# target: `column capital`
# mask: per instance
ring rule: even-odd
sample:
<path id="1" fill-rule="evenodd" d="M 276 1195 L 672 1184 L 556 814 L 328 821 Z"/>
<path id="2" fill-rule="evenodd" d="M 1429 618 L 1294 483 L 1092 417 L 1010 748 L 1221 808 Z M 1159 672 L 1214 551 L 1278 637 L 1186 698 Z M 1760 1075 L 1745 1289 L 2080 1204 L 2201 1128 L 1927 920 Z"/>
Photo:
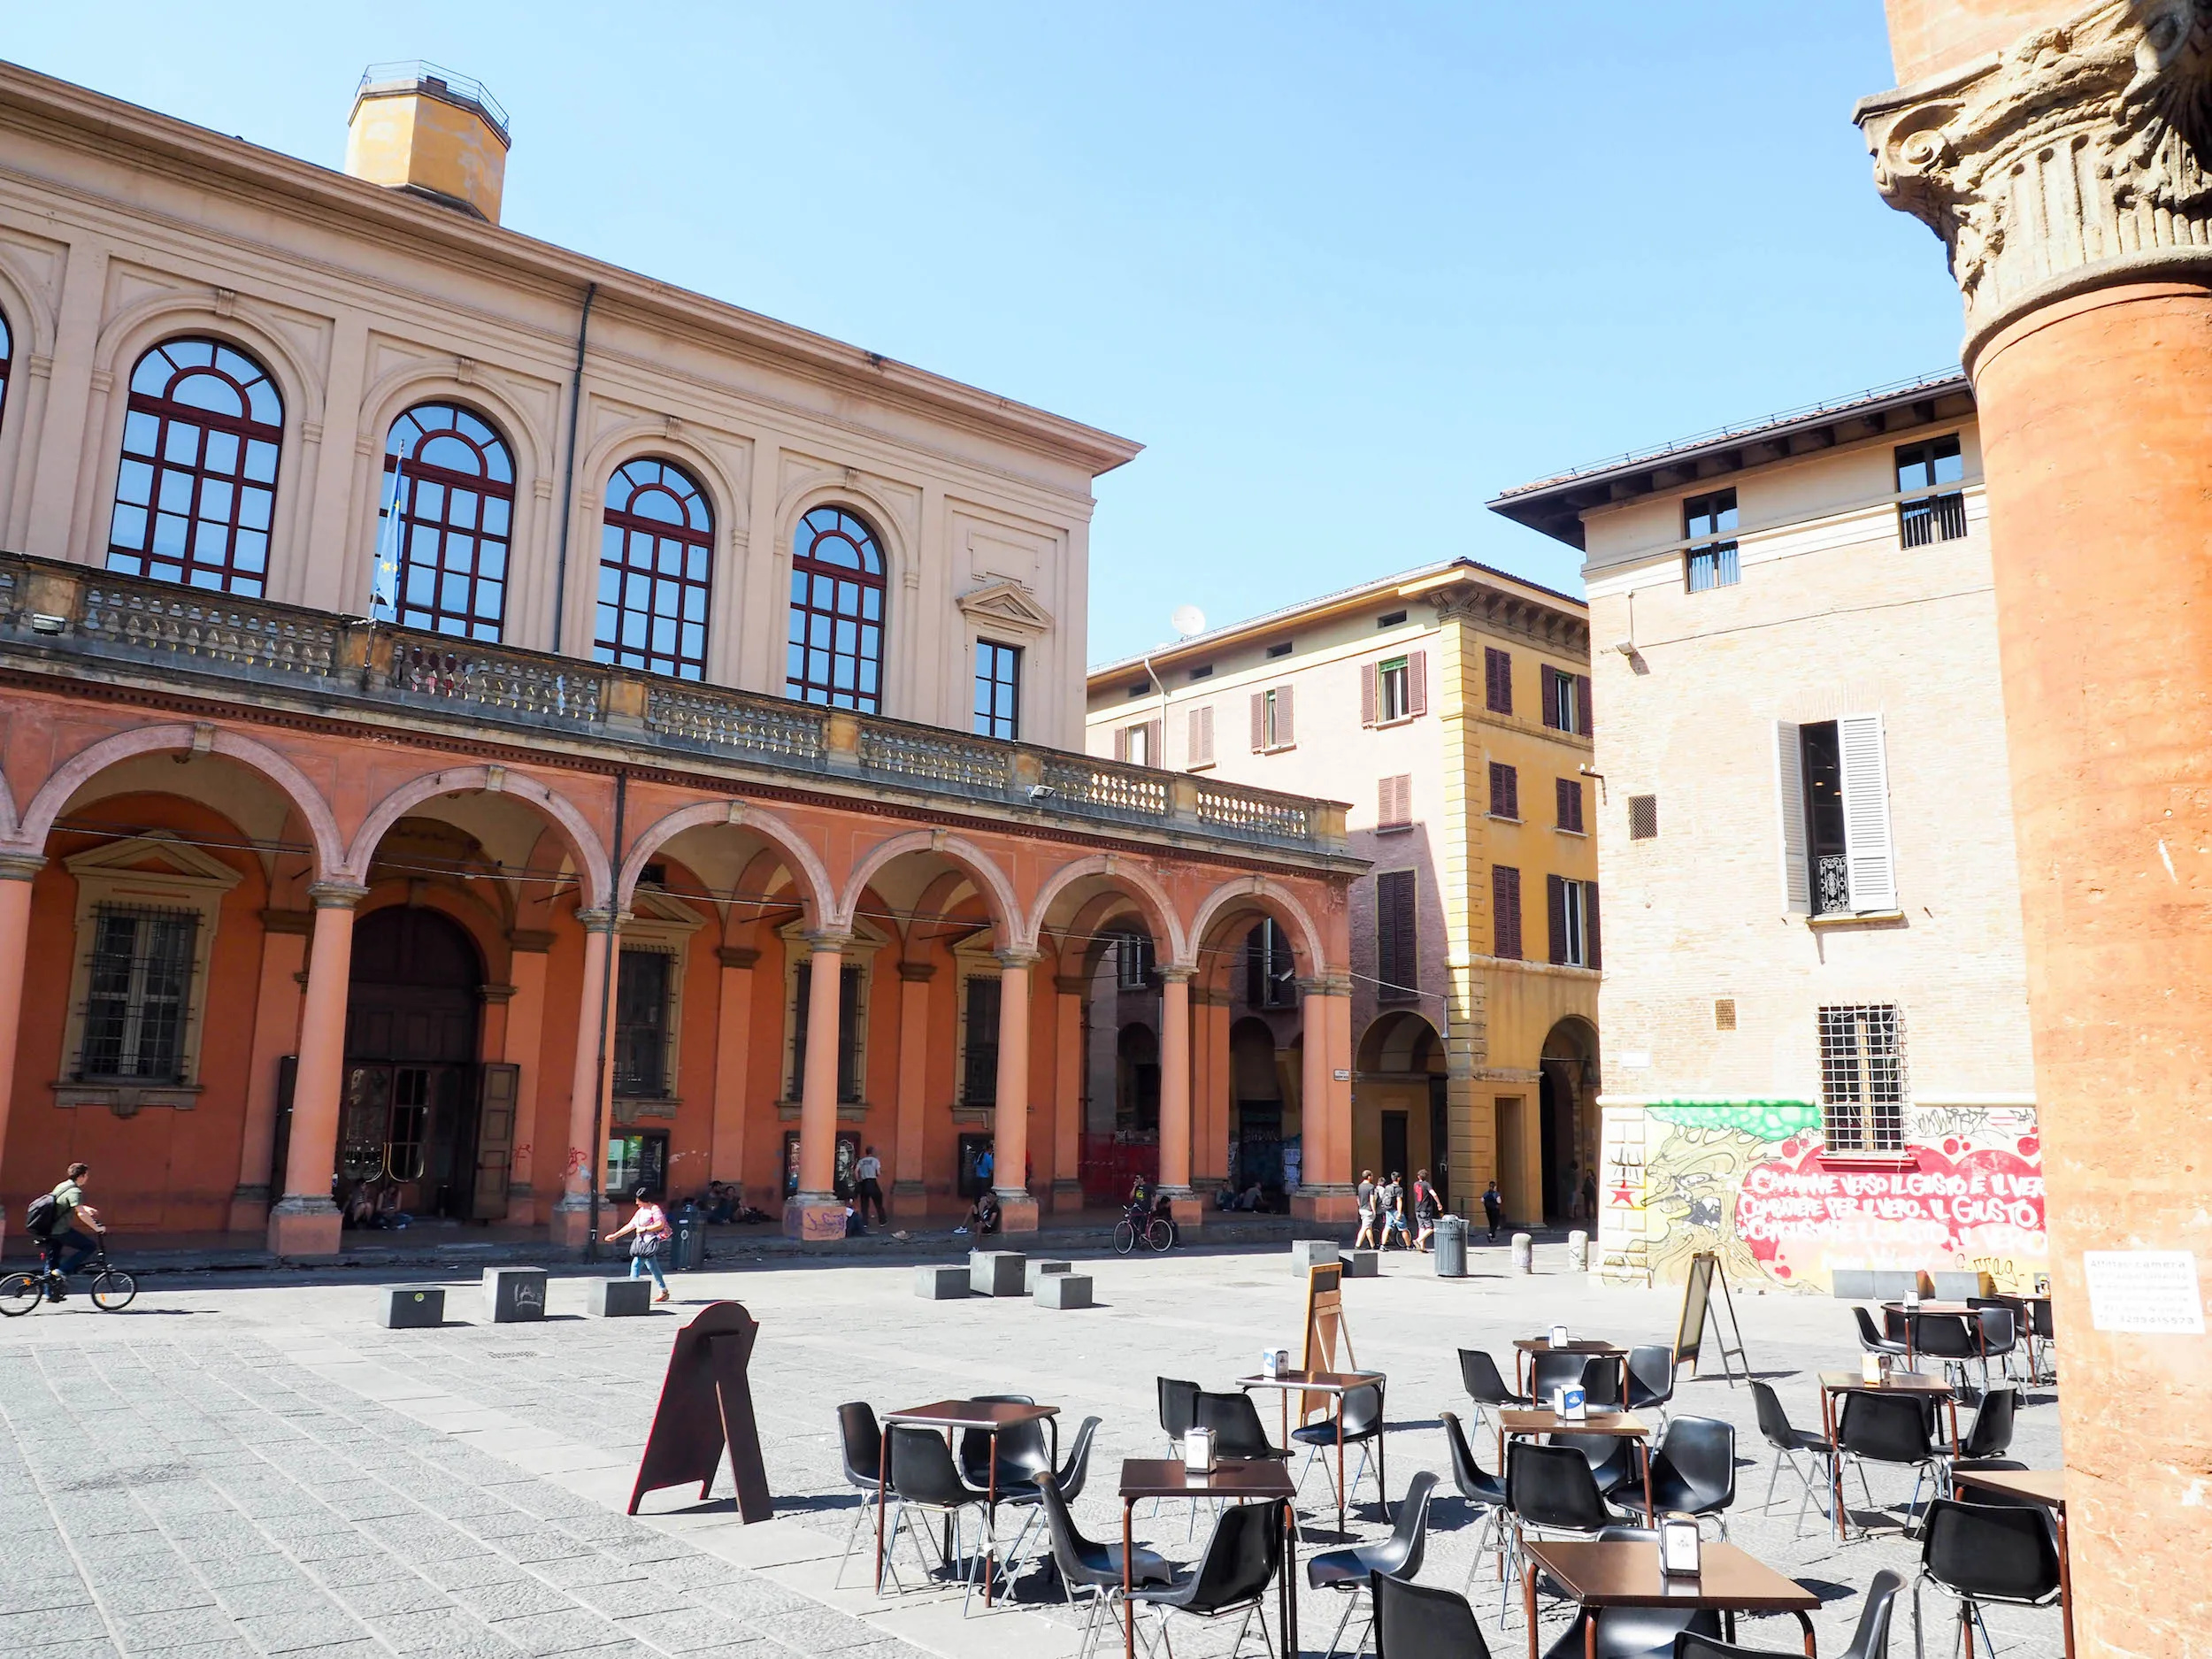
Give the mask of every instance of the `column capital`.
<path id="1" fill-rule="evenodd" d="M 587 932 L 611 934 L 618 933 L 622 922 L 626 918 L 624 913 L 614 908 L 588 910 L 580 908 L 576 913 L 578 921 L 584 926 Z"/>
<path id="2" fill-rule="evenodd" d="M 1043 953 L 1033 948 L 1017 946 L 995 949 L 994 956 L 1002 969 L 1026 971 L 1042 960 Z"/>
<path id="3" fill-rule="evenodd" d="M 30 881 L 43 869 L 48 861 L 42 855 L 34 853 L 9 852 L 0 854 L 0 879 Z"/>
<path id="4" fill-rule="evenodd" d="M 1195 975 L 1198 970 L 1194 966 L 1171 964 L 1159 966 L 1156 970 L 1164 983 L 1169 983 L 1187 985 Z"/>
<path id="5" fill-rule="evenodd" d="M 757 963 L 761 953 L 759 949 L 749 947 L 721 946 L 716 948 L 716 955 L 720 965 L 726 969 L 741 971 L 752 969 Z"/>
<path id="6" fill-rule="evenodd" d="M 307 890 L 308 896 L 317 910 L 342 909 L 351 910 L 370 891 L 365 886 L 334 881 L 324 881 L 311 885 Z"/>
<path id="7" fill-rule="evenodd" d="M 2031 32 L 2005 50 L 1936 78 L 1862 100 L 1853 114 L 1873 155 L 1876 188 L 1892 205 L 1923 219 L 1945 242 L 1965 307 L 1967 367 L 1993 334 L 2023 314 L 2070 294 L 2123 281 L 2156 280 L 2212 265 L 2212 178 L 2198 157 L 2212 142 L 2212 26 L 2200 7 L 2100 0 L 2062 23 Z"/>
<path id="8" fill-rule="evenodd" d="M 1325 973 L 1317 976 L 1299 979 L 1294 982 L 1302 995 L 1349 997 L 1353 992 L 1353 980 L 1348 973 Z"/>
<path id="9" fill-rule="evenodd" d="M 853 944 L 855 936 L 849 932 L 823 930 L 807 933 L 804 937 L 813 954 L 842 953 Z"/>
<path id="10" fill-rule="evenodd" d="M 935 964 L 926 962 L 915 962 L 902 960 L 897 964 L 898 976 L 902 982 L 926 984 L 933 979 L 936 972 Z"/>

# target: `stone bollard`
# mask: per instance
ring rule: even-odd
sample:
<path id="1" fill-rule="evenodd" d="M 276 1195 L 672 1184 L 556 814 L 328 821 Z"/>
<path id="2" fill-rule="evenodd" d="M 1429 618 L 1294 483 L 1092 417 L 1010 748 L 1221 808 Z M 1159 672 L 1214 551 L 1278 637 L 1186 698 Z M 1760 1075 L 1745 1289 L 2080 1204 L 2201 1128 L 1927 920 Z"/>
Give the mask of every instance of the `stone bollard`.
<path id="1" fill-rule="evenodd" d="M 1532 1237 L 1525 1233 L 1515 1233 L 1511 1240 L 1511 1257 L 1512 1270 L 1515 1273 L 1525 1275 L 1532 1273 Z"/>
<path id="2" fill-rule="evenodd" d="M 1570 1270 L 1578 1272 L 1586 1272 L 1589 1266 L 1590 1237 L 1586 1231 L 1576 1230 L 1571 1232 L 1568 1245 Z"/>

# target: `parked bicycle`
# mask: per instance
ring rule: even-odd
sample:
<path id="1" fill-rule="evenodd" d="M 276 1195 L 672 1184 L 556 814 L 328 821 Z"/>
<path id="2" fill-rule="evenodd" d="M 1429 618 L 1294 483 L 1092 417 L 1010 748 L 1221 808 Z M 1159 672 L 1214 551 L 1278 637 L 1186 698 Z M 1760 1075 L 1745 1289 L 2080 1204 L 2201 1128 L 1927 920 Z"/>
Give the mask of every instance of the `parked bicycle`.
<path id="1" fill-rule="evenodd" d="M 1149 1248 L 1156 1252 L 1164 1252 L 1172 1248 L 1175 1241 L 1175 1231 L 1172 1222 L 1165 1217 L 1156 1215 L 1148 1217 L 1141 1236 L 1137 1224 L 1138 1217 L 1126 1214 L 1117 1225 L 1114 1235 L 1114 1247 L 1118 1254 L 1127 1255 L 1133 1252 L 1141 1240 Z"/>
<path id="2" fill-rule="evenodd" d="M 120 1311 L 134 1299 L 137 1287 L 133 1275 L 111 1264 L 106 1253 L 104 1232 L 95 1235 L 95 1253 L 78 1271 L 91 1275 L 90 1296 L 94 1305 L 104 1312 Z M 48 1299 L 49 1290 L 65 1288 L 65 1277 L 43 1265 L 38 1269 L 17 1270 L 0 1278 L 0 1316 L 16 1317 L 32 1311 Z"/>

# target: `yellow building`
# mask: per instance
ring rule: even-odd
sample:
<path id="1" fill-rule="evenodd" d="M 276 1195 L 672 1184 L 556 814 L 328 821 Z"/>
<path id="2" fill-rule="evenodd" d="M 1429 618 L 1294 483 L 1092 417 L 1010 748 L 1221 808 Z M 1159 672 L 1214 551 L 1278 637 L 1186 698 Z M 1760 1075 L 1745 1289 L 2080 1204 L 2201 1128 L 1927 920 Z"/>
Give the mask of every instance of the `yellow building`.
<path id="1" fill-rule="evenodd" d="M 1461 1212 L 1479 1215 L 1479 1194 L 1497 1179 L 1512 1219 L 1563 1221 L 1586 1213 L 1576 1190 L 1596 1160 L 1601 922 L 1594 834 L 1598 813 L 1615 809 L 1592 770 L 1588 612 L 1579 601 L 1462 559 L 1397 575 L 1214 631 L 1090 672 L 1087 741 L 1090 753 L 1347 802 L 1351 850 L 1373 866 L 1351 889 L 1354 1171 L 1430 1171 Z M 1194 1176 L 1263 1181 L 1294 1140 L 1296 995 L 1274 970 L 1278 946 L 1263 924 L 1243 940 L 1246 972 L 1230 975 L 1226 1018 L 1233 1064 L 1210 1111 L 1203 1110 Z M 1114 1090 L 1096 1087 L 1092 1129 L 1112 1127 Z M 1123 996 L 1113 1018 L 1141 1024 L 1143 1010 Z"/>

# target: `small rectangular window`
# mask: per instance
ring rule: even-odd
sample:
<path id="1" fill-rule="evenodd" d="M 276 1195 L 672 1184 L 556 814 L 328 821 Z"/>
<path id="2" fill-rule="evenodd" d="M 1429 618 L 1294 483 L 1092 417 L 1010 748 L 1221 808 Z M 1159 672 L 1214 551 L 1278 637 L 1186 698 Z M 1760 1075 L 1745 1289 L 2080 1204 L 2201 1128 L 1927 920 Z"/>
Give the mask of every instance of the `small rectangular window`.
<path id="1" fill-rule="evenodd" d="M 1639 795 L 1628 796 L 1627 806 L 1630 840 L 1636 841 L 1656 839 L 1658 833 L 1658 818 L 1655 795 Z"/>
<path id="2" fill-rule="evenodd" d="M 1409 668 L 1407 657 L 1387 659 L 1378 665 L 1378 688 L 1379 694 L 1378 723 L 1387 723 L 1406 718 L 1409 711 Z"/>
<path id="3" fill-rule="evenodd" d="M 1686 499 L 1684 505 L 1685 539 L 1691 543 L 1686 553 L 1686 583 L 1690 593 L 1737 583 L 1740 578 L 1738 543 L 1735 535 L 1739 522 L 1736 492 L 1732 488 Z"/>
<path id="4" fill-rule="evenodd" d="M 1278 1009 L 1295 1006 L 1297 996 L 1295 960 L 1287 934 L 1272 918 L 1265 918 L 1247 935 L 1245 952 L 1245 987 L 1247 1005 L 1257 1009 Z"/>
<path id="5" fill-rule="evenodd" d="M 1490 814 L 1497 818 L 1517 820 L 1520 817 L 1517 800 L 1517 770 L 1510 764 L 1491 762 L 1488 768 L 1489 773 Z"/>
<path id="6" fill-rule="evenodd" d="M 196 912 L 101 905 L 92 914 L 88 991 L 78 1067 L 80 1077 L 183 1082 L 185 1033 L 200 916 Z"/>
<path id="7" fill-rule="evenodd" d="M 1905 1097 L 1901 1014 L 1896 1005 L 1823 1006 L 1817 1010 L 1826 1147 L 1830 1152 L 1894 1152 L 1903 1149 L 1902 1104 Z"/>
<path id="8" fill-rule="evenodd" d="M 1902 499 L 1899 504 L 1901 545 L 1908 549 L 1963 537 L 1967 533 L 1962 490 L 1944 488 L 1962 482 L 1962 457 L 1959 435 L 1953 434 L 1898 448 L 1895 452 L 1897 488 Z"/>
<path id="9" fill-rule="evenodd" d="M 1543 695 L 1543 723 L 1547 727 L 1574 734 L 1591 735 L 1593 729 L 1590 708 L 1589 678 L 1571 674 L 1547 664 L 1540 669 Z"/>
<path id="10" fill-rule="evenodd" d="M 1148 936 L 1124 933 L 1115 940 L 1117 987 L 1122 991 L 1142 992 L 1150 987 L 1154 964 L 1153 945 Z"/>
<path id="11" fill-rule="evenodd" d="M 1556 821 L 1558 829 L 1577 833 L 1584 833 L 1584 788 L 1579 780 L 1555 779 Z"/>
<path id="12" fill-rule="evenodd" d="M 1550 948 L 1549 959 L 1555 964 L 1596 969 L 1601 967 L 1597 884 L 1554 875 L 1547 877 Z"/>
<path id="13" fill-rule="evenodd" d="M 977 734 L 1010 740 L 1018 739 L 1022 648 L 979 639 L 976 645 L 973 729 Z"/>
<path id="14" fill-rule="evenodd" d="M 1509 715 L 1513 712 L 1511 657 L 1509 652 L 1494 648 L 1485 648 L 1486 684 L 1486 706 L 1490 712 Z"/>
<path id="15" fill-rule="evenodd" d="M 1402 610 L 1379 616 L 1377 624 L 1379 629 L 1385 629 L 1402 625 L 1406 622 L 1408 613 Z"/>
<path id="16" fill-rule="evenodd" d="M 1187 671 L 1187 680 L 1194 681 L 1209 678 L 1214 673 L 1214 665 L 1210 664 L 1194 667 Z"/>
<path id="17" fill-rule="evenodd" d="M 1154 689 L 1149 681 L 1129 683 L 1125 689 L 1126 696 L 1133 698 L 1147 695 Z"/>
<path id="18" fill-rule="evenodd" d="M 1732 1032 L 1738 1028 L 1736 999 L 1732 998 L 1717 998 L 1713 1003 L 1714 1026 L 1717 1031 Z"/>
<path id="19" fill-rule="evenodd" d="M 1416 916 L 1417 878 L 1413 870 L 1382 872 L 1376 876 L 1378 997 L 1385 1000 L 1410 998 L 1417 995 L 1418 984 Z"/>
<path id="20" fill-rule="evenodd" d="M 1492 872 L 1494 935 L 1494 954 L 1502 959 L 1518 960 L 1524 956 L 1521 918 L 1520 873 L 1517 868 L 1494 865 Z"/>
<path id="21" fill-rule="evenodd" d="M 1286 657 L 1293 652 L 1294 641 L 1285 641 L 1266 647 L 1265 657 L 1269 659 L 1275 659 Z"/>
<path id="22" fill-rule="evenodd" d="M 676 958 L 665 950 L 631 948 L 619 952 L 613 1033 L 613 1086 L 616 1095 L 630 1098 L 662 1099 L 669 1095 L 669 1055 Z"/>

